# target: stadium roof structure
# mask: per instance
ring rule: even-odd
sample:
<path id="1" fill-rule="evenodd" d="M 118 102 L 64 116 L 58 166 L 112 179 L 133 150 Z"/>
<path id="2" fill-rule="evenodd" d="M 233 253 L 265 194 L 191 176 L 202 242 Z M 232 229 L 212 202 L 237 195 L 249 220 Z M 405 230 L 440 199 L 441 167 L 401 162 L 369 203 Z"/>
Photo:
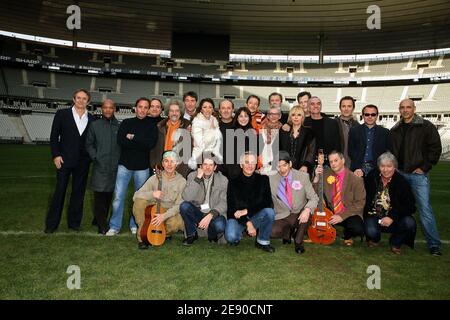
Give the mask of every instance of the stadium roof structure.
<path id="1" fill-rule="evenodd" d="M 218 35 L 226 34 L 230 37 L 230 54 L 311 55 L 317 55 L 321 46 L 324 54 L 362 54 L 446 48 L 450 47 L 450 0 L 385 0 L 381 1 L 365 0 L 190 0 L 120 0 L 98 1 L 36 0 L 1 0 L 0 5 L 0 25 L 3 30 L 52 38 L 81 42 L 154 49 L 171 50 L 172 32 L 185 32 Z M 81 30 L 69 30 L 66 26 L 66 21 L 70 15 L 66 7 L 76 4 L 81 8 Z M 380 8 L 380 29 L 369 30 L 367 22 L 376 11 L 371 11 L 373 4 Z"/>

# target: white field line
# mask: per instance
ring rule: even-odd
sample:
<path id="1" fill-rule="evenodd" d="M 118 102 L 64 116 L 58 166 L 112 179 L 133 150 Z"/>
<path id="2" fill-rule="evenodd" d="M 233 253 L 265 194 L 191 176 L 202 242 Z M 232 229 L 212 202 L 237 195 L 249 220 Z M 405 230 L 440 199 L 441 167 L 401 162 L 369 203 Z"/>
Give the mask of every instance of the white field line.
<path id="1" fill-rule="evenodd" d="M 34 175 L 32 176 L 0 176 L 0 179 L 6 180 L 7 179 L 29 179 L 42 178 L 57 177 L 54 175 Z"/>
<path id="2" fill-rule="evenodd" d="M 54 236 L 81 236 L 96 237 L 100 237 L 111 238 L 95 232 L 89 232 L 85 231 L 75 232 L 74 231 L 70 232 L 59 232 L 57 231 L 52 234 L 46 234 L 42 231 L 20 231 L 9 230 L 5 231 L 0 231 L 0 235 L 5 236 L 29 236 L 27 235 L 36 236 L 43 235 L 51 237 Z M 133 235 L 127 231 L 127 232 L 122 233 L 114 236 L 112 237 L 135 237 L 135 235 Z"/>
<path id="3" fill-rule="evenodd" d="M 52 234 L 46 234 L 42 231 L 20 231 L 8 230 L 6 231 L 0 231 L 0 235 L 5 236 L 11 236 L 34 235 L 38 235 L 42 236 L 43 235 L 51 237 L 56 236 L 75 236 L 102 237 L 106 238 L 121 237 L 136 237 L 133 235 L 127 231 L 123 233 L 110 237 L 105 236 L 94 232 L 83 231 L 77 232 L 59 232 L 57 231 Z M 426 240 L 415 240 L 415 243 L 426 243 Z M 450 244 L 450 240 L 440 240 L 444 244 Z"/>

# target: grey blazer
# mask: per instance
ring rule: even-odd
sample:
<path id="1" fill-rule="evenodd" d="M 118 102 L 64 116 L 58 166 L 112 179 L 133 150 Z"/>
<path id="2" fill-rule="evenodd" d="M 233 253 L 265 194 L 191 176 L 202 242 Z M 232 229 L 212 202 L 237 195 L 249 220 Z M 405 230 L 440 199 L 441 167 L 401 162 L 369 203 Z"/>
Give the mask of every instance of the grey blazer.
<path id="1" fill-rule="evenodd" d="M 269 177 L 273 202 L 276 215 L 275 220 L 283 219 L 287 217 L 292 213 L 300 213 L 305 207 L 311 209 L 311 213 L 313 213 L 318 204 L 318 197 L 309 179 L 309 174 L 293 169 L 291 169 L 293 180 L 293 184 L 295 183 L 296 188 L 292 188 L 292 194 L 293 208 L 291 209 L 285 205 L 277 195 L 278 187 L 282 176 L 278 173 Z"/>

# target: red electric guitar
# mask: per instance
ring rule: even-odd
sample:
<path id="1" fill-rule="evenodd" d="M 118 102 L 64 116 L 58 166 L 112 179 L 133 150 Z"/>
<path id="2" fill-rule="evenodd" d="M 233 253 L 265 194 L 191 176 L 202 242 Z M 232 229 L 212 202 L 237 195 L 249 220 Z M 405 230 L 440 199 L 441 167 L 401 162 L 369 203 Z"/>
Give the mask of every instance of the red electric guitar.
<path id="1" fill-rule="evenodd" d="M 329 222 L 333 214 L 331 210 L 327 208 L 324 204 L 323 195 L 323 172 L 319 178 L 319 184 L 318 189 L 319 200 L 318 207 L 316 208 L 312 217 L 312 221 L 308 229 L 308 235 L 310 240 L 314 243 L 326 245 L 330 245 L 335 241 L 336 235 L 336 230 Z M 318 164 L 323 166 L 324 162 L 324 157 L 323 150 L 319 148 L 318 153 Z"/>

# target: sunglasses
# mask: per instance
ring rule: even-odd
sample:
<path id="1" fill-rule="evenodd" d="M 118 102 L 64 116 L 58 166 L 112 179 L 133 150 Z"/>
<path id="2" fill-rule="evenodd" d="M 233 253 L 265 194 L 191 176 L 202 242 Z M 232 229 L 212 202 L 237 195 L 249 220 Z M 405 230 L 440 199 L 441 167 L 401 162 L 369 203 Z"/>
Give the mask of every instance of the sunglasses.
<path id="1" fill-rule="evenodd" d="M 378 115 L 375 113 L 364 113 L 364 116 L 367 117 L 372 116 L 370 117 L 375 117 Z"/>

